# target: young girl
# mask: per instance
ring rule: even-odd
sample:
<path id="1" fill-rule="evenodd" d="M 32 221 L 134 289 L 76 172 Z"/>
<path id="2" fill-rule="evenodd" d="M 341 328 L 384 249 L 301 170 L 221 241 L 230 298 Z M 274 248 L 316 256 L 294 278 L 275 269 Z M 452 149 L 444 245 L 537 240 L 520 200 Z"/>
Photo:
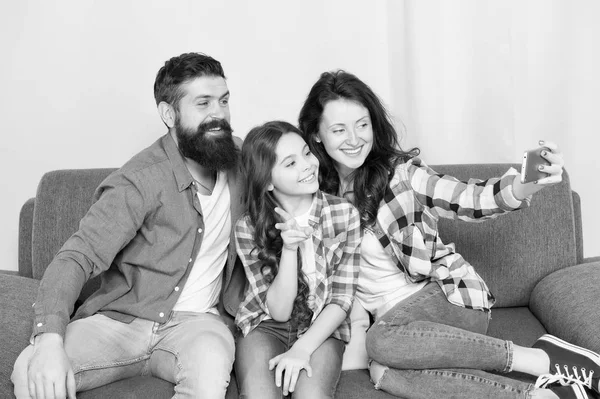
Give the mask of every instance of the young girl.
<path id="1" fill-rule="evenodd" d="M 237 222 L 235 232 L 237 251 L 243 263 L 248 282 L 244 299 L 237 313 L 236 323 L 243 335 L 237 343 L 235 367 L 241 398 L 280 398 L 292 391 L 295 398 L 333 398 L 340 373 L 344 348 L 350 337 L 349 313 L 356 287 L 359 263 L 360 221 L 358 213 L 348 201 L 319 191 L 319 162 L 311 152 L 298 129 L 286 122 L 274 121 L 252 129 L 247 136 L 242 146 L 242 164 L 245 174 L 245 195 L 247 214 Z"/>
<path id="2" fill-rule="evenodd" d="M 356 298 L 376 320 L 366 336 L 366 348 L 371 360 L 370 375 L 378 388 L 403 398 L 445 397 L 510 399 L 529 398 L 592 398 L 599 392 L 600 358 L 597 354 L 547 335 L 541 337 L 530 349 L 486 335 L 493 298 L 486 284 L 465 259 L 439 237 L 437 220 L 442 217 L 472 221 L 488 219 L 527 206 L 531 195 L 543 188 L 560 182 L 564 163 L 558 147 L 550 142 L 540 143 L 544 148 L 542 155 L 549 163 L 539 169 L 548 175 L 533 183 L 521 184 L 514 169 L 497 178 L 462 182 L 452 177 L 438 174 L 417 158 L 418 150 L 401 151 L 396 132 L 376 94 L 354 75 L 341 71 L 324 73 L 313 86 L 300 112 L 299 121 L 305 139 L 321 163 L 321 187 L 323 191 L 350 198 L 359 210 L 364 233 L 361 245 L 361 268 Z M 536 386 L 490 372 L 508 372 L 512 370 L 539 377 Z"/>

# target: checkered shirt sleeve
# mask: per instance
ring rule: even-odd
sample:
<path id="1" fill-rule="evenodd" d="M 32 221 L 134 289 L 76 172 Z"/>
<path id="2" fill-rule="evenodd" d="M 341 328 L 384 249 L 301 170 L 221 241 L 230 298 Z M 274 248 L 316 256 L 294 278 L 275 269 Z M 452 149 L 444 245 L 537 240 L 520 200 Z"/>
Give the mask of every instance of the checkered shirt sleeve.
<path id="1" fill-rule="evenodd" d="M 244 216 L 237 221 L 235 228 L 236 251 L 243 264 L 246 277 L 248 283 L 244 300 L 241 303 L 236 316 L 235 322 L 245 336 L 269 314 L 266 302 L 267 293 L 269 286 L 265 280 L 261 271 L 262 262 L 258 258 L 253 237 L 254 231 L 253 227 L 250 225 L 248 216 Z"/>
<path id="2" fill-rule="evenodd" d="M 502 177 L 485 180 L 473 179 L 463 182 L 451 176 L 438 174 L 418 158 L 413 158 L 398 169 L 395 179 L 407 180 L 414 191 L 417 200 L 441 217 L 472 221 L 494 218 L 500 214 L 515 210 L 530 205 L 531 196 L 522 201 L 515 198 L 512 186 L 518 173 L 514 168 L 510 168 Z"/>
<path id="3" fill-rule="evenodd" d="M 357 285 L 360 262 L 360 243 L 362 238 L 361 234 L 360 217 L 358 211 L 347 201 L 327 194 L 323 195 L 328 204 L 328 209 L 323 218 L 332 220 L 326 226 L 322 226 L 324 235 L 327 233 L 336 237 L 334 241 L 340 241 L 339 251 L 340 256 L 336 257 L 334 262 L 326 267 L 333 269 L 333 275 L 331 281 L 331 294 L 327 296 L 326 304 L 335 304 L 339 306 L 348 314 L 351 308 Z M 327 238 L 323 238 L 323 247 L 331 249 L 332 243 Z M 335 236 L 336 231 L 341 233 Z"/>

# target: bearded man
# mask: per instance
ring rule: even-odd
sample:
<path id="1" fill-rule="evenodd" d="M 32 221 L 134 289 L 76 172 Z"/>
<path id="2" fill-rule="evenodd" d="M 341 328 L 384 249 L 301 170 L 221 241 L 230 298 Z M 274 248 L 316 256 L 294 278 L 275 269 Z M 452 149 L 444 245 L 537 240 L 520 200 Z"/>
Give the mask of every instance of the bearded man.
<path id="1" fill-rule="evenodd" d="M 188 53 L 169 59 L 155 76 L 154 93 L 160 117 L 169 130 L 166 134 L 105 179 L 96 190 L 94 203 L 82 220 L 78 231 L 68 239 L 48 267 L 39 288 L 31 344 L 21 354 L 15 364 L 12 377 L 16 398 L 75 398 L 75 392 L 91 389 L 126 377 L 149 374 L 174 383 L 176 398 L 225 398 L 234 358 L 234 340 L 230 327 L 244 282 L 231 237 L 232 227 L 241 212 L 238 188 L 238 150 L 241 140 L 233 137 L 230 125 L 229 92 L 221 64 L 205 54 Z M 70 321 L 69 317 L 85 281 L 101 274 L 102 286 L 80 306 Z"/>

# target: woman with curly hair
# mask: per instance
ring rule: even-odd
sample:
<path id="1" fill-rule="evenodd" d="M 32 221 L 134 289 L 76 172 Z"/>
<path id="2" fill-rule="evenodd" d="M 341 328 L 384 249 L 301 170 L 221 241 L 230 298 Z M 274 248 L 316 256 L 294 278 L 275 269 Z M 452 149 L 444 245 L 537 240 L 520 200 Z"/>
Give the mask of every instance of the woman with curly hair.
<path id="1" fill-rule="evenodd" d="M 319 191 L 319 163 L 304 141 L 299 130 L 288 122 L 274 121 L 252 129 L 247 136 L 242 146 L 242 167 L 245 174 L 245 197 L 247 213 L 236 223 L 235 236 L 238 255 L 242 261 L 248 282 L 245 295 L 236 317 L 236 323 L 243 335 L 237 342 L 235 369 L 241 398 L 279 398 L 291 392 L 298 398 L 333 398 L 340 373 L 345 344 L 351 338 L 348 318 L 356 288 L 360 255 L 360 217 L 349 201 Z"/>
<path id="2" fill-rule="evenodd" d="M 599 392 L 600 358 L 596 353 L 570 344 L 550 335 L 543 336 L 530 348 L 486 335 L 494 298 L 483 280 L 465 259 L 439 237 L 437 219 L 448 218 L 469 221 L 485 220 L 528 206 L 531 196 L 542 188 L 561 182 L 564 161 L 555 143 L 540 142 L 542 154 L 548 164 L 538 167 L 545 177 L 523 185 L 512 167 L 502 177 L 464 182 L 435 172 L 417 157 L 418 149 L 404 151 L 400 148 L 396 132 L 380 100 L 370 87 L 355 76 L 344 71 L 324 72 L 311 89 L 299 115 L 299 125 L 306 141 L 321 164 L 321 188 L 324 192 L 349 198 L 359 210 L 363 232 L 360 270 L 355 311 L 360 303 L 375 320 L 366 336 L 366 349 L 371 361 L 370 372 L 376 388 L 409 399 L 446 397 L 511 399 L 524 398 L 592 398 Z M 516 371 L 539 377 L 535 386 L 495 373 Z"/>

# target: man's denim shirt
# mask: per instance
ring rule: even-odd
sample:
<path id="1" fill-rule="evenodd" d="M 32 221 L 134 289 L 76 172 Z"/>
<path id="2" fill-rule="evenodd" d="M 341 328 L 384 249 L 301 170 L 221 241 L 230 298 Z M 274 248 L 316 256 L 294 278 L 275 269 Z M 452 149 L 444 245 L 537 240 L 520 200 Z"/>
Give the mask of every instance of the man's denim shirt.
<path id="1" fill-rule="evenodd" d="M 32 337 L 45 332 L 64 334 L 75 302 L 87 280 L 102 273 L 100 289 L 87 299 L 77 311 L 74 320 L 99 313 L 126 323 L 137 317 L 162 323 L 166 322 L 185 284 L 202 243 L 204 224 L 196 187 L 173 138 L 166 134 L 105 179 L 96 190 L 93 205 L 80 222 L 79 230 L 68 239 L 48 267 L 42 280 L 34 307 L 35 317 Z M 236 273 L 235 284 L 230 284 L 236 261 L 235 246 L 231 244 L 224 274 L 223 292 L 231 288 L 229 307 L 226 298 L 224 306 L 234 317 L 243 286 L 243 273 Z M 239 218 L 241 210 L 238 171 L 234 170 L 228 173 L 231 200 L 232 224 Z M 237 145 L 242 141 L 236 138 Z"/>

